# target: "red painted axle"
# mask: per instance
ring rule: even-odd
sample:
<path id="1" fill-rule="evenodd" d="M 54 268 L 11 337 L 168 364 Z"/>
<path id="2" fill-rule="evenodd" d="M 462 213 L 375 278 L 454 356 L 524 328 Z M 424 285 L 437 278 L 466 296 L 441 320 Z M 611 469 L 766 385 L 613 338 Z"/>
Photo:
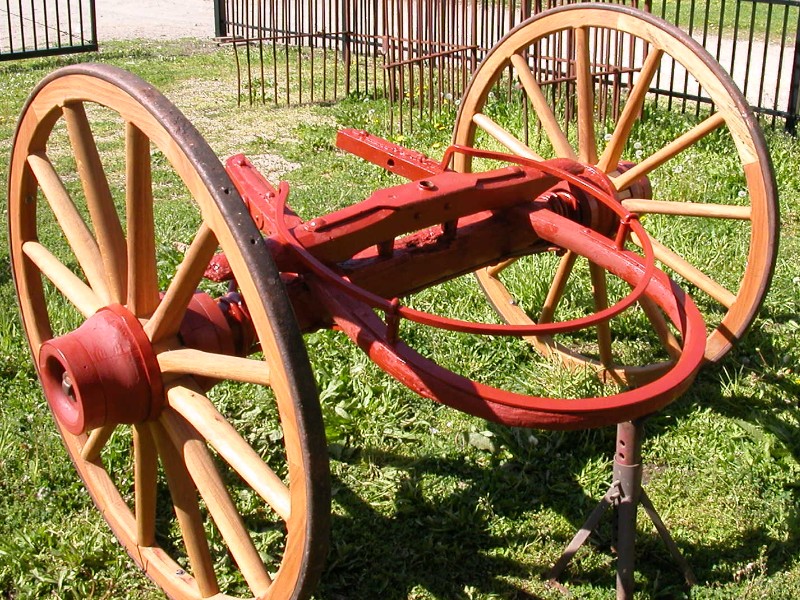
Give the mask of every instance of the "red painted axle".
<path id="1" fill-rule="evenodd" d="M 363 132 L 349 130 L 339 134 L 339 146 L 395 172 L 418 180 L 378 191 L 363 202 L 304 223 L 287 205 L 288 185 L 271 186 L 242 155 L 230 158 L 226 168 L 258 225 L 285 280 L 301 327 L 306 331 L 335 324 L 385 370 L 422 395 L 473 414 L 510 425 L 555 428 L 577 428 L 615 423 L 643 416 L 671 401 L 689 384 L 699 366 L 705 346 L 705 324 L 690 299 L 649 261 L 622 248 L 630 227 L 648 249 L 647 235 L 614 199 L 615 190 L 604 174 L 575 162 L 562 159 L 540 163 L 517 158 L 517 164 L 482 173 L 460 174 L 447 169 L 447 159 L 441 164 Z M 684 341 L 683 353 L 666 376 L 642 387 L 608 397 L 573 400 L 529 397 L 482 385 L 437 366 L 398 339 L 398 320 L 408 317 L 437 327 L 495 335 L 547 334 L 589 326 L 626 308 L 643 294 L 656 303 L 677 328 Z M 400 305 L 398 298 L 498 262 L 550 249 L 571 249 L 629 283 L 635 292 L 606 312 L 569 323 L 522 327 L 471 324 L 412 311 Z M 211 263 L 206 276 L 221 281 L 231 276 L 222 255 Z M 385 320 L 377 318 L 375 307 L 384 312 Z"/>
<path id="2" fill-rule="evenodd" d="M 378 365 L 419 394 L 467 412 L 509 425 L 548 428 L 579 428 L 628 421 L 650 413 L 672 400 L 689 384 L 702 359 L 705 346 L 705 324 L 690 299 L 662 273 L 655 270 L 647 236 L 635 220 L 612 198 L 613 188 L 604 175 L 569 160 L 538 163 L 520 158 L 517 164 L 482 173 L 462 174 L 448 170 L 445 165 L 358 132 L 343 137 L 347 147 L 399 172 L 425 178 L 378 191 L 364 202 L 304 223 L 287 207 L 288 186 L 272 187 L 242 155 L 229 160 L 228 170 L 262 232 L 283 276 L 301 326 L 307 330 L 335 325 L 361 347 Z M 660 307 L 684 340 L 683 352 L 667 375 L 644 386 L 604 398 L 560 399 L 525 396 L 472 381 L 427 360 L 400 339 L 399 322 L 404 318 L 446 329 L 492 335 L 541 335 L 587 327 L 619 312 L 644 295 Z M 612 307 L 572 322 L 522 326 L 479 324 L 445 318 L 403 307 L 397 298 L 497 262 L 553 248 L 573 251 L 629 283 L 634 292 Z M 39 357 L 46 396 L 61 425 L 75 435 L 107 425 L 142 422 L 157 417 L 163 405 L 163 386 L 156 354 L 136 317 L 117 304 L 99 311 L 77 330 L 43 343 Z M 217 301 L 197 292 L 189 304 L 178 334 L 183 346 L 213 353 L 245 356 L 252 348 L 254 335 L 245 304 L 233 293 Z M 628 229 L 634 231 L 650 255 L 648 260 L 623 249 Z M 209 265 L 208 276 L 219 281 L 231 277 L 223 255 Z M 214 381 L 200 379 L 200 386 L 213 385 Z"/>

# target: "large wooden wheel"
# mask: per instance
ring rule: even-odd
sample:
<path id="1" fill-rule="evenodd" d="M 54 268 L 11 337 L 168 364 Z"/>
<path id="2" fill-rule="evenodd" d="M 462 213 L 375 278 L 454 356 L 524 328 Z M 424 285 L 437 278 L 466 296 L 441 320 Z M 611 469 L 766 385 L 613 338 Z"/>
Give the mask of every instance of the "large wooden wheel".
<path id="1" fill-rule="evenodd" d="M 774 180 L 765 143 L 753 113 L 731 80 L 699 44 L 675 27 L 648 14 L 621 5 L 567 5 L 536 15 L 507 34 L 488 54 L 475 73 L 461 101 L 453 143 L 476 147 L 500 149 L 532 158 L 565 157 L 595 166 L 609 177 L 623 206 L 639 214 L 652 237 L 660 264 L 697 300 L 709 324 L 705 360 L 718 362 L 752 323 L 770 282 L 776 254 L 778 218 Z M 576 256 L 569 252 L 545 265 L 511 261 L 476 273 L 487 297 L 505 321 L 518 324 L 557 320 L 571 285 L 594 289 L 594 311 L 609 303 L 605 274 L 593 264 L 576 266 Z M 657 333 L 656 344 L 662 346 L 661 358 L 638 365 L 621 361 L 613 345 L 620 336 L 613 323 L 597 327 L 595 342 L 572 345 L 541 336 L 528 340 L 544 353 L 554 353 L 568 363 L 591 366 L 619 381 L 650 377 L 664 370 L 680 349 L 657 310 L 644 304 L 641 324 Z M 651 90 L 663 85 L 668 73 L 674 73 L 693 95 L 704 94 L 714 102 L 670 111 L 663 94 L 659 101 Z M 535 306 L 527 300 L 530 281 L 549 269 L 552 279 Z M 698 159 L 700 149 L 709 154 L 708 147 L 715 151 L 713 161 Z M 463 170 L 474 168 L 463 157 L 456 167 Z"/>
<path id="2" fill-rule="evenodd" d="M 326 445 L 315 385 L 293 313 L 269 253 L 218 159 L 185 117 L 157 91 L 133 75 L 108 66 L 86 65 L 58 70 L 39 85 L 25 106 L 16 135 L 10 169 L 9 212 L 12 265 L 27 339 L 65 445 L 94 502 L 132 558 L 169 596 L 177 598 L 250 597 L 283 599 L 309 597 L 326 554 L 330 496 Z M 196 293 L 210 258 L 219 248 L 226 253 L 250 316 L 260 357 L 243 358 L 207 345 L 188 347 L 187 338 L 206 339 L 186 324 L 227 332 L 222 311 L 205 295 Z"/>

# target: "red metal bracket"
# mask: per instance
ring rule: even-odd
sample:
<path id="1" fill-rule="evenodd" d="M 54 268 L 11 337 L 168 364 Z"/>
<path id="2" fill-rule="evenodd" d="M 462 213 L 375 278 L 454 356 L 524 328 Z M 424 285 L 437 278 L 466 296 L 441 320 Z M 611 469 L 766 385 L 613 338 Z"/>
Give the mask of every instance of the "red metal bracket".
<path id="1" fill-rule="evenodd" d="M 342 129 L 337 133 L 336 145 L 341 149 L 384 168 L 391 172 L 411 180 L 418 180 L 445 171 L 440 163 L 428 157 L 420 152 L 408 149 L 362 130 L 352 129 Z"/>

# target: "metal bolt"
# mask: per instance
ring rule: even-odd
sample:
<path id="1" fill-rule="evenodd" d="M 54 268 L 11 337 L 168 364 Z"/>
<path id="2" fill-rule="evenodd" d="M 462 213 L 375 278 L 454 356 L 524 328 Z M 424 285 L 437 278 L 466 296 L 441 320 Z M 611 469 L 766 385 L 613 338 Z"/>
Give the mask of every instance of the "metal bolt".
<path id="1" fill-rule="evenodd" d="M 314 231 L 317 229 L 326 225 L 326 221 L 321 218 L 315 218 L 305 224 L 305 229 L 309 231 Z"/>
<path id="2" fill-rule="evenodd" d="M 614 505 L 619 504 L 623 496 L 621 482 L 615 479 L 612 484 L 607 496 L 609 501 Z"/>
<path id="3" fill-rule="evenodd" d="M 64 372 L 62 376 L 62 385 L 61 383 L 62 392 L 66 397 L 75 402 L 74 387 L 72 382 L 67 372 Z"/>

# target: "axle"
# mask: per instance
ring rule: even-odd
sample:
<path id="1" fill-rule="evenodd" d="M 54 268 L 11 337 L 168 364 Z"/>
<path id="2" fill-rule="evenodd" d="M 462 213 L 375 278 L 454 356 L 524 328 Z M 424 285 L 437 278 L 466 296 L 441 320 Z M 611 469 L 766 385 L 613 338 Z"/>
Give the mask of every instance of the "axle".
<path id="1" fill-rule="evenodd" d="M 598 426 L 644 416 L 666 404 L 689 385 L 702 359 L 706 326 L 690 298 L 654 266 L 653 247 L 633 214 L 621 207 L 611 181 L 596 169 L 566 159 L 538 162 L 497 153 L 452 147 L 440 163 L 359 131 L 340 133 L 339 145 L 414 181 L 375 192 L 362 202 L 304 223 L 287 205 L 289 185 L 271 186 L 241 154 L 228 160 L 227 170 L 262 234 L 283 279 L 302 331 L 335 326 L 357 344 L 376 364 L 419 395 L 506 425 L 563 429 Z M 597 326 L 643 298 L 662 311 L 683 339 L 683 350 L 669 369 L 669 374 L 632 389 L 604 397 L 578 399 L 538 398 L 484 385 L 446 369 L 424 357 L 401 340 L 400 323 L 403 318 L 439 328 L 481 335 L 541 336 Z M 418 311 L 401 305 L 399 297 L 500 262 L 546 250 L 567 251 L 590 258 L 593 264 L 625 281 L 632 288 L 629 295 L 596 313 L 565 322 L 528 325 L 474 323 Z M 482 173 L 458 173 L 447 168 L 455 152 L 513 164 Z M 233 278 L 223 254 L 212 259 L 205 276 L 218 282 Z M 634 231 L 645 252 L 644 257 L 624 249 L 629 232 Z"/>
<path id="2" fill-rule="evenodd" d="M 516 164 L 481 173 L 458 173 L 426 157 L 360 131 L 346 130 L 339 133 L 338 145 L 403 176 L 422 177 L 414 181 L 377 191 L 364 201 L 336 212 L 304 222 L 285 204 L 290 190 L 285 183 L 276 188 L 264 179 L 243 155 L 233 156 L 225 166 L 263 234 L 280 271 L 284 273 L 302 329 L 309 330 L 330 324 L 325 312 L 297 279 L 309 270 L 280 232 L 279 219 L 303 249 L 356 285 L 383 298 L 401 297 L 490 265 L 517 257 L 559 248 L 542 237 L 531 216 L 544 209 L 613 238 L 619 219 L 591 197 L 554 173 L 563 173 L 581 180 L 611 197 L 614 188 L 603 173 L 566 159 L 549 160 L 539 168 Z M 223 256 L 213 260 L 206 276 L 219 282 L 230 276 Z"/>

